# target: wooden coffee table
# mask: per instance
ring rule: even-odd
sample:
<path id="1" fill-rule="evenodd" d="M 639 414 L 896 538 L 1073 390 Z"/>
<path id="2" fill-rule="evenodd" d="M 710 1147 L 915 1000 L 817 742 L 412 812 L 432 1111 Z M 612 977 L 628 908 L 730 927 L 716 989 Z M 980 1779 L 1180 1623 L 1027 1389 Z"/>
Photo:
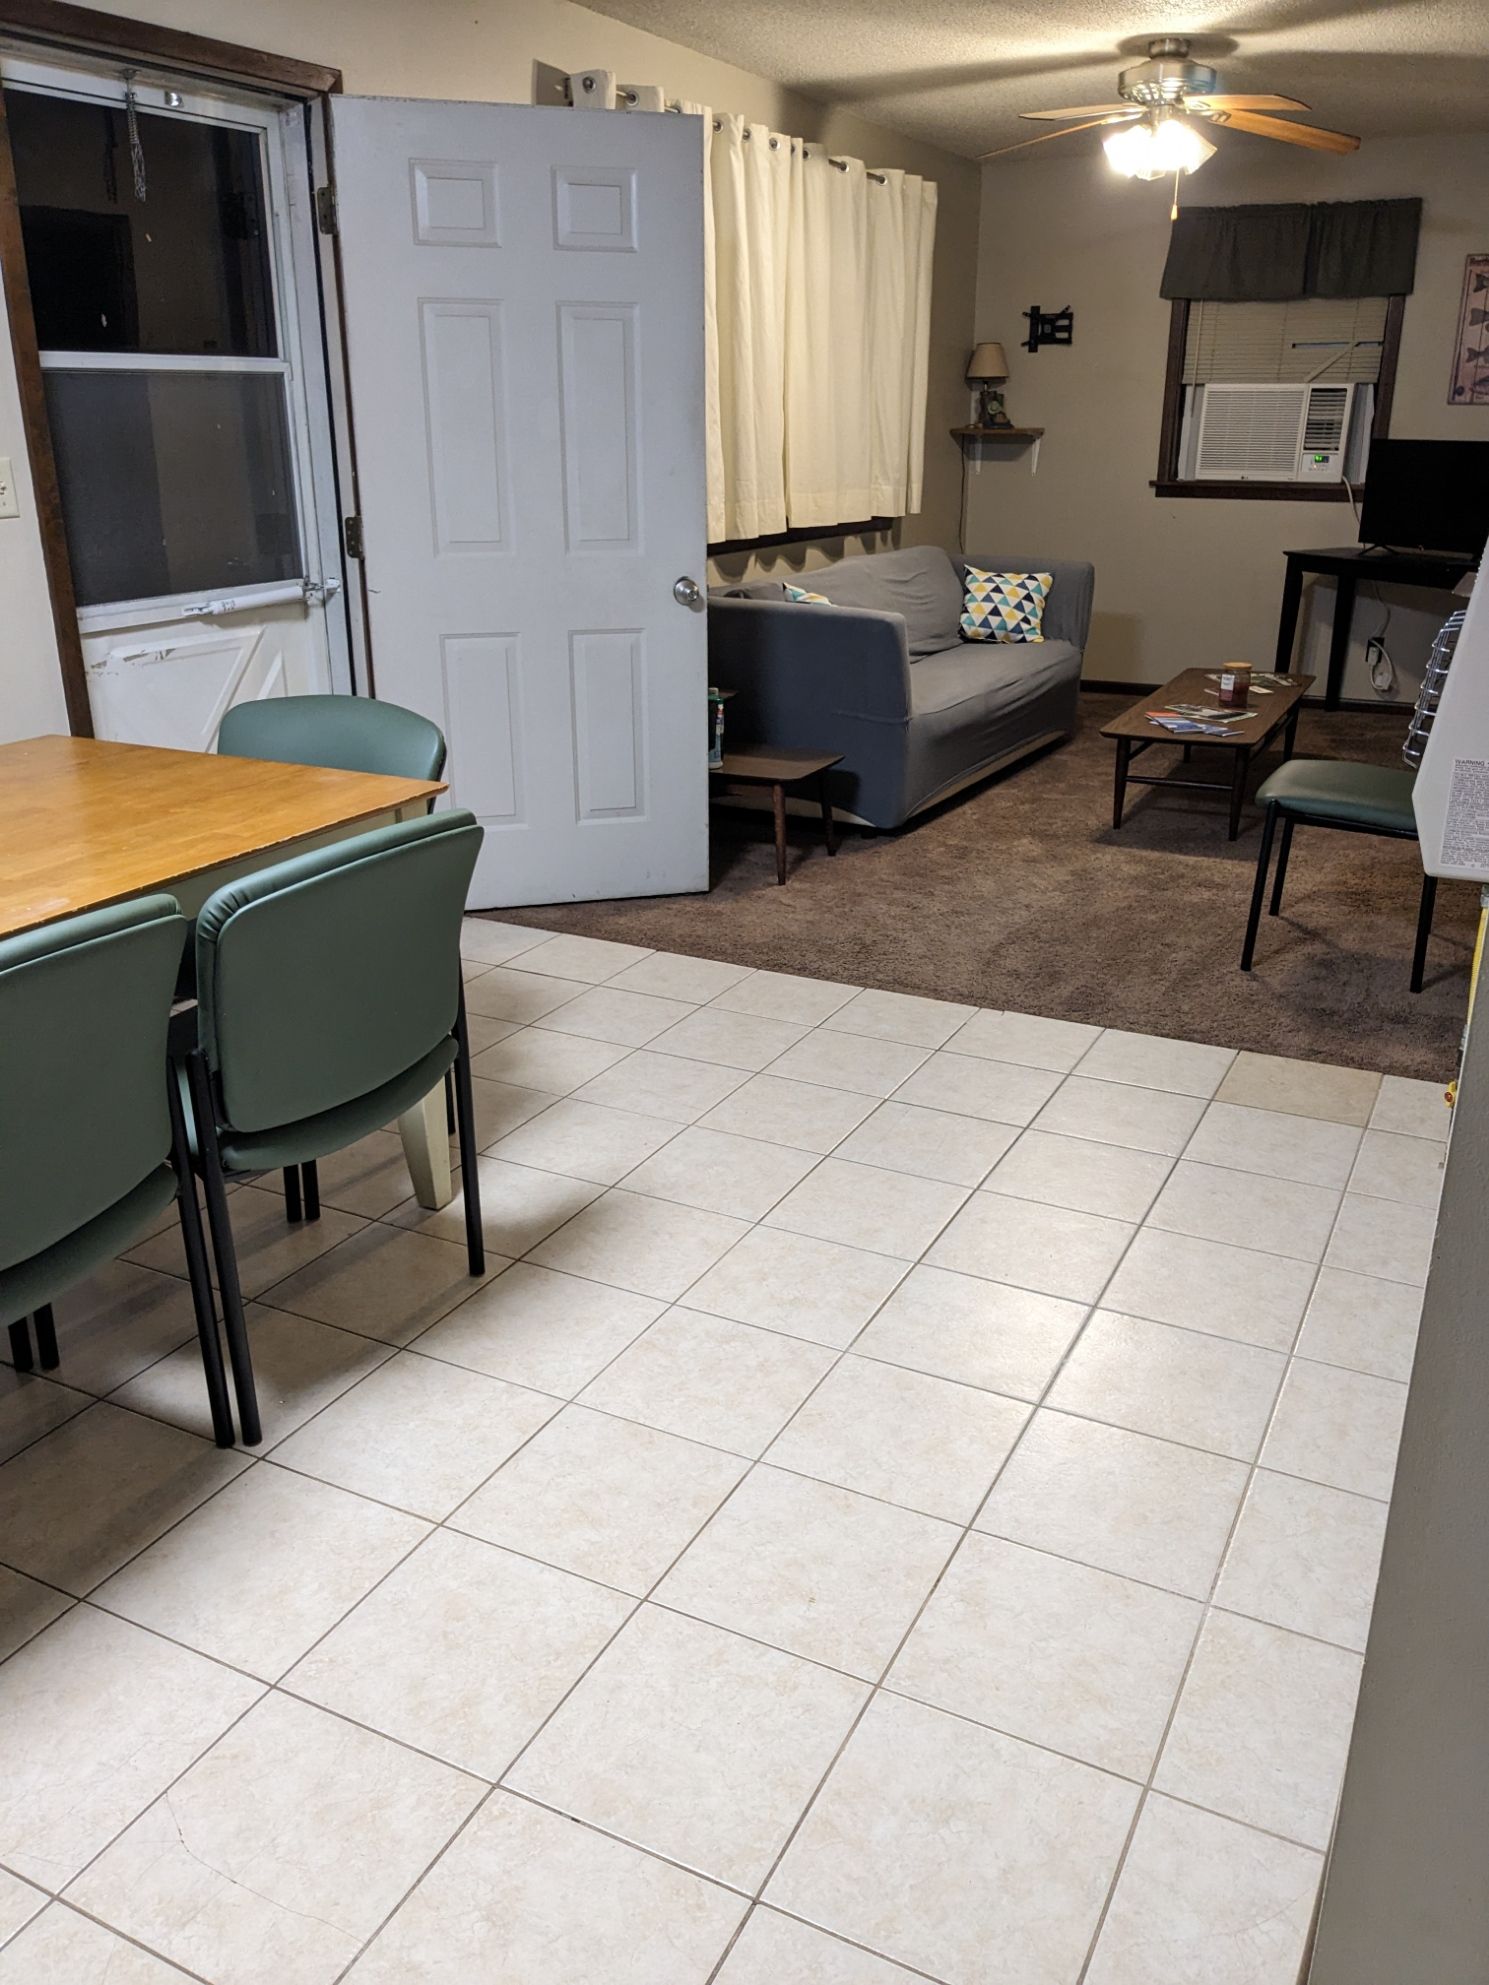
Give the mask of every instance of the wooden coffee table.
<path id="1" fill-rule="evenodd" d="M 712 774 L 727 783 L 769 785 L 772 794 L 778 886 L 786 882 L 786 835 L 785 786 L 816 778 L 826 849 L 829 856 L 836 854 L 836 837 L 826 773 L 841 761 L 843 755 L 745 744 L 725 753 L 720 764 L 710 767 Z"/>
<path id="2" fill-rule="evenodd" d="M 1251 760 L 1282 733 L 1282 760 L 1292 756 L 1303 697 L 1316 680 L 1310 675 L 1292 675 L 1253 686 L 1246 721 L 1230 726 L 1226 735 L 1178 735 L 1148 720 L 1148 711 L 1171 709 L 1175 703 L 1218 704 L 1218 669 L 1188 669 L 1144 696 L 1102 728 L 1102 735 L 1116 740 L 1113 828 L 1121 828 L 1126 787 L 1130 783 L 1218 792 L 1224 789 L 1219 781 L 1133 773 L 1130 760 L 1156 744 L 1180 748 L 1185 763 L 1195 751 L 1230 752 L 1234 758 L 1229 791 L 1229 840 L 1237 839 Z"/>

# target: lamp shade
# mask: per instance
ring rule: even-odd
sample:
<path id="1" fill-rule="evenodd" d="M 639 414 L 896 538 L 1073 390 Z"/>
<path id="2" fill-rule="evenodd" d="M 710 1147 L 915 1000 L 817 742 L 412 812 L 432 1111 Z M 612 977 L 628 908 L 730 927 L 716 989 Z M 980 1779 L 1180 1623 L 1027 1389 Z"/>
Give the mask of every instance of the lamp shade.
<path id="1" fill-rule="evenodd" d="M 1000 343 L 984 342 L 975 348 L 969 359 L 965 375 L 969 382 L 1005 380 L 1008 376 L 1008 367 L 1004 349 Z"/>

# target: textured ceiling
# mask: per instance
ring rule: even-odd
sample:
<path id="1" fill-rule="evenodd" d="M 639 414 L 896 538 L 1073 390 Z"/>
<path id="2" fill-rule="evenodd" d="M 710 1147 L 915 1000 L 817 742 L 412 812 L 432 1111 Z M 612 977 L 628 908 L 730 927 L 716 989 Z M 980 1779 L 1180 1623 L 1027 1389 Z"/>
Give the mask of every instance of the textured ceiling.
<path id="1" fill-rule="evenodd" d="M 1489 0 L 1251 0 L 1234 8 L 1189 9 L 1151 0 L 1135 15 L 1116 16 L 1098 0 L 1047 0 L 1017 8 L 990 0 L 647 0 L 586 0 L 593 9 L 770 78 L 820 101 L 842 105 L 881 125 L 970 157 L 1034 133 L 1016 112 L 1112 100 L 1118 67 L 1144 58 L 1147 38 L 1163 33 L 1192 35 L 1195 56 L 1218 68 L 1225 90 L 1285 92 L 1311 104 L 1315 120 L 1365 137 L 1489 129 Z M 1073 138 L 1048 149 L 1062 154 L 1082 142 Z"/>

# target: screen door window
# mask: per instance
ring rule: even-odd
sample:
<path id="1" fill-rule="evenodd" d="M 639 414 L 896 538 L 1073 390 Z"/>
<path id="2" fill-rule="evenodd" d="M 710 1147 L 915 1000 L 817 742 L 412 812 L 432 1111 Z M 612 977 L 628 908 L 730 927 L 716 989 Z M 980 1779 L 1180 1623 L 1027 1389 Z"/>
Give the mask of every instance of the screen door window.
<path id="1" fill-rule="evenodd" d="M 83 606 L 280 585 L 303 575 L 288 401 L 289 375 L 275 300 L 274 243 L 261 130 L 128 106 L 11 86 L 5 93 L 27 265 L 77 600 Z"/>

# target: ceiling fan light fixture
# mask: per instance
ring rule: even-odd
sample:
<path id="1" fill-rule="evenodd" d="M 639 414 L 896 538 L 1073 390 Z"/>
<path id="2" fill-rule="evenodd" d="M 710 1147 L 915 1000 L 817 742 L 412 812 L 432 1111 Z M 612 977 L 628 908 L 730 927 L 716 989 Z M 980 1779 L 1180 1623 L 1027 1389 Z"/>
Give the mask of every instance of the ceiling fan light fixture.
<path id="1" fill-rule="evenodd" d="M 1179 117 L 1165 116 L 1150 122 L 1132 123 L 1108 135 L 1103 141 L 1107 159 L 1114 169 L 1126 176 L 1151 181 L 1178 173 L 1191 173 L 1214 155 L 1217 148 L 1192 123 Z"/>
<path id="2" fill-rule="evenodd" d="M 1154 153 L 1160 172 L 1165 175 L 1171 172 L 1193 172 L 1215 154 L 1217 147 L 1207 139 L 1193 122 L 1185 118 L 1170 117 L 1160 120 L 1154 132 Z"/>

